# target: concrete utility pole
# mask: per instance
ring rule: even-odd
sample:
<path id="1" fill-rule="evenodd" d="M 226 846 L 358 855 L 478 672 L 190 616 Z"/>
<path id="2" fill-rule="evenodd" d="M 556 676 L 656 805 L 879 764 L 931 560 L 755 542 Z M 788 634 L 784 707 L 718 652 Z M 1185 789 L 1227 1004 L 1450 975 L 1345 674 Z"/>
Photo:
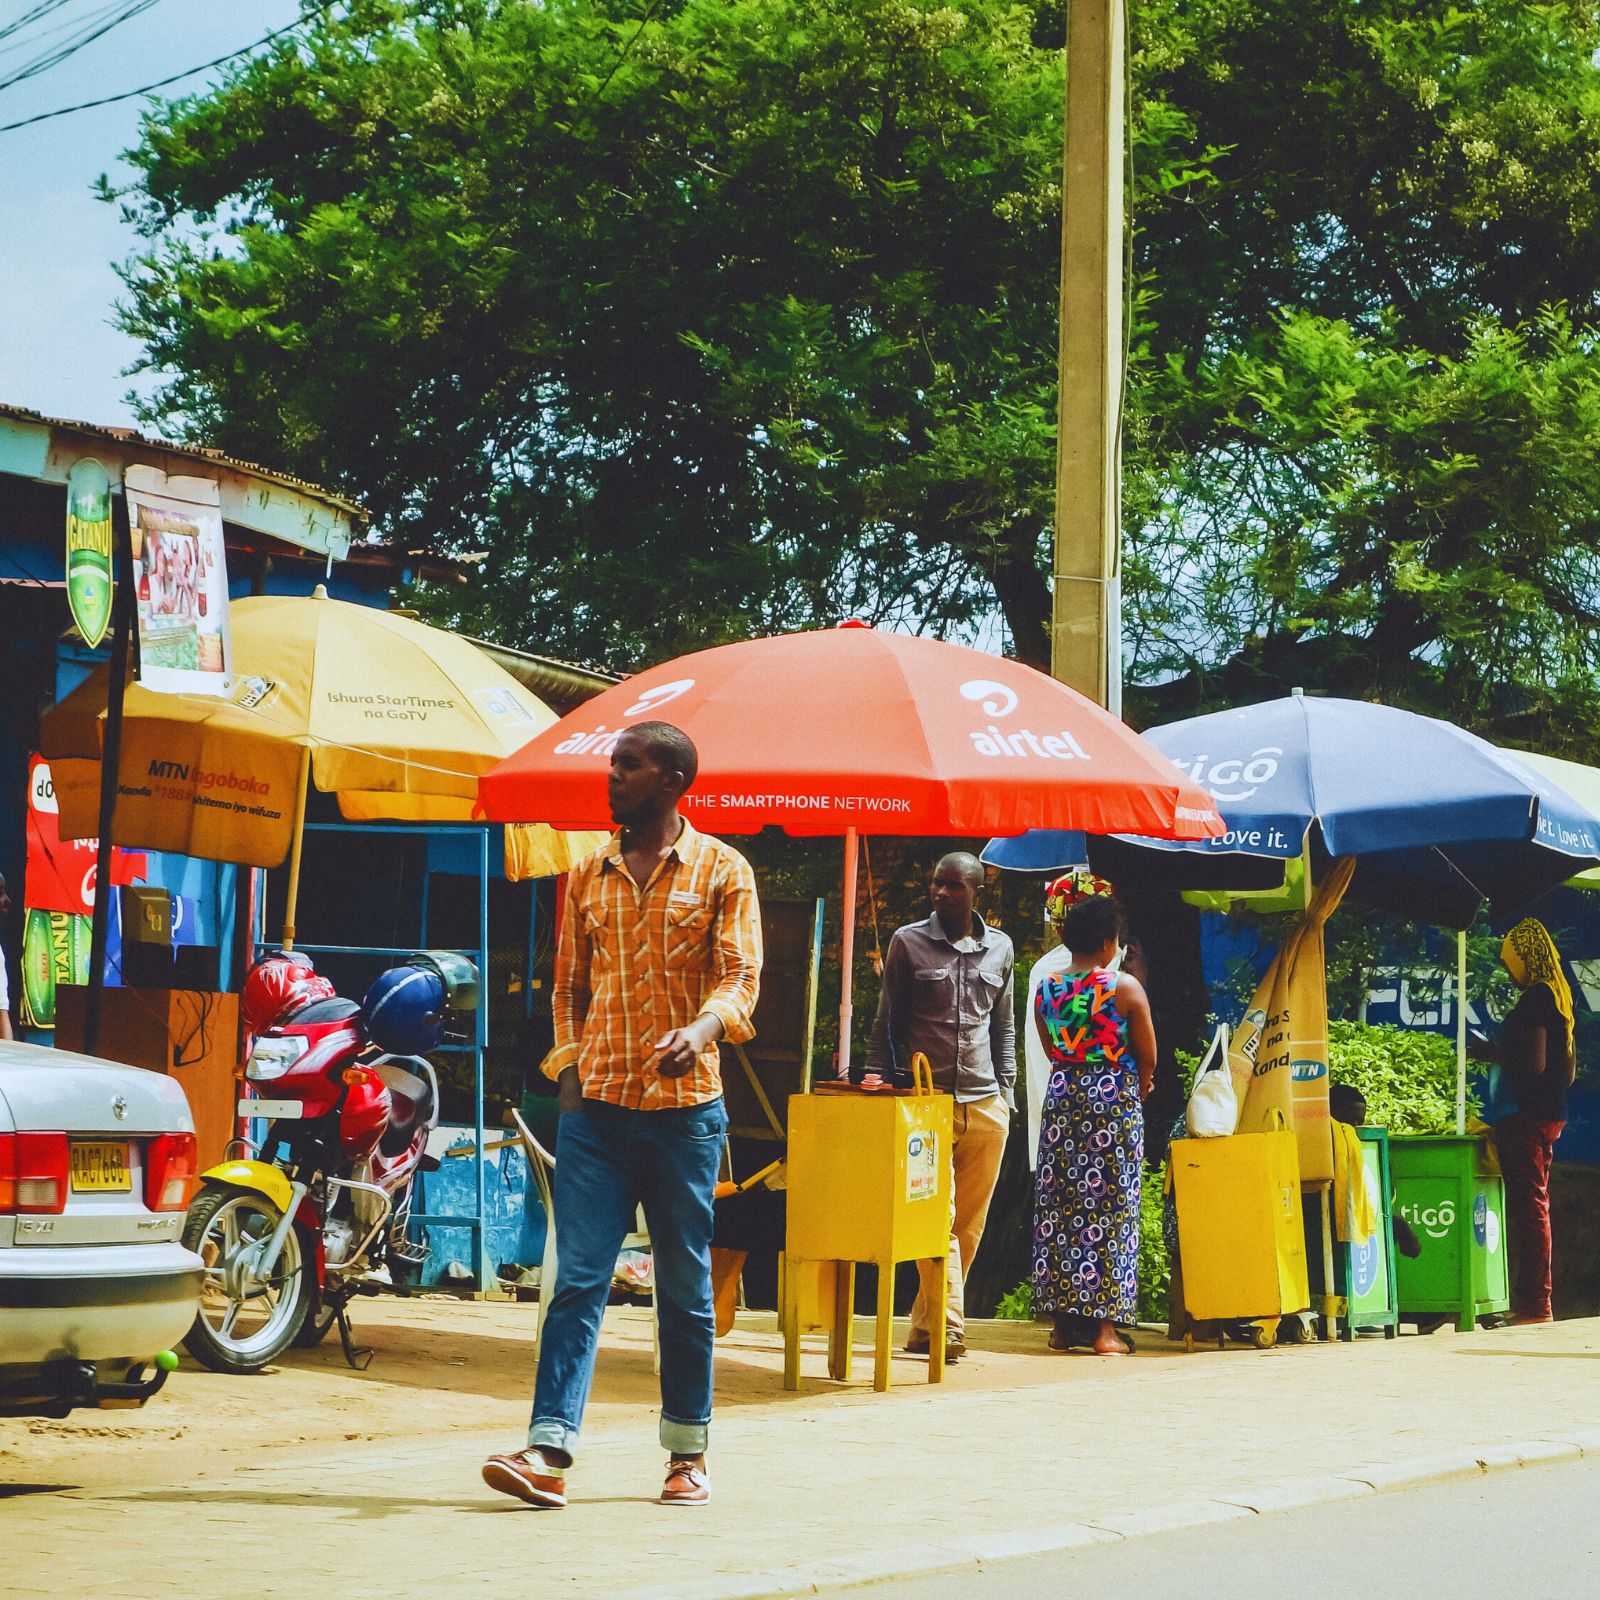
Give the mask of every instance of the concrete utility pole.
<path id="1" fill-rule="evenodd" d="M 1123 317 L 1125 62 L 1124 0 L 1068 0 L 1056 496 L 1051 674 L 1121 714 L 1120 549 L 1120 433 L 1124 351 Z"/>

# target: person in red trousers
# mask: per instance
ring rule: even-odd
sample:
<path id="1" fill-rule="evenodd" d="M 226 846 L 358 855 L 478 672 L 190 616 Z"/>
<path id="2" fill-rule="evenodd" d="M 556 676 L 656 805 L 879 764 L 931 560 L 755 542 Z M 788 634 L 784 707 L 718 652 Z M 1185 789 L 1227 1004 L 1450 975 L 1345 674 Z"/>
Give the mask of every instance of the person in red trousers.
<path id="1" fill-rule="evenodd" d="M 1505 1184 L 1512 1283 L 1512 1321 L 1518 1323 L 1552 1321 L 1552 1242 L 1549 1205 L 1549 1179 L 1554 1147 L 1565 1126 L 1568 1090 L 1575 1077 L 1573 998 L 1554 941 L 1539 920 L 1528 918 L 1517 924 L 1504 939 L 1500 959 L 1522 994 L 1501 1029 L 1497 1045 L 1501 1071 L 1498 1097 L 1513 1096 L 1515 1109 L 1496 1119 L 1495 1140 Z"/>

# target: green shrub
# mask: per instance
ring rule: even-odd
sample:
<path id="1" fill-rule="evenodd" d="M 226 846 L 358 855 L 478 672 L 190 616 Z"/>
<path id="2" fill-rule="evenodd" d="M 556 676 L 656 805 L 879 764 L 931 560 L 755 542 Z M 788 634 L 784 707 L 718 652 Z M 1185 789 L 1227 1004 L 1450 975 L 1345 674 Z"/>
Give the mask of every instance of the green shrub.
<path id="1" fill-rule="evenodd" d="M 1002 1297 L 995 1311 L 995 1318 L 1004 1320 L 1032 1321 L 1034 1316 L 1033 1305 L 1034 1291 L 1031 1279 L 1025 1279 Z"/>
<path id="2" fill-rule="evenodd" d="M 1367 1103 L 1367 1121 L 1394 1134 L 1442 1132 L 1454 1130 L 1456 1063 L 1454 1044 L 1443 1035 L 1405 1030 L 1395 1027 L 1335 1021 L 1329 1023 L 1331 1081 L 1347 1084 L 1361 1092 Z M 1470 1116 L 1479 1113 L 1482 1106 L 1468 1088 L 1467 1109 Z"/>
<path id="3" fill-rule="evenodd" d="M 1165 1322 L 1167 1318 L 1170 1265 L 1162 1223 L 1165 1169 L 1145 1169 L 1141 1194 L 1140 1249 L 1138 1276 L 1138 1317 L 1140 1321 Z"/>

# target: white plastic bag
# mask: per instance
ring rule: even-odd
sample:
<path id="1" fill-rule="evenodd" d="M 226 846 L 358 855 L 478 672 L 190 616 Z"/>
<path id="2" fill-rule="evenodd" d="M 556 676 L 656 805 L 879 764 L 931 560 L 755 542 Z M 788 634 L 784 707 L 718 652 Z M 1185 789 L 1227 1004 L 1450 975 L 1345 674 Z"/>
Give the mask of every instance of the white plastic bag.
<path id="1" fill-rule="evenodd" d="M 1187 1105 L 1186 1120 L 1190 1136 L 1198 1138 L 1218 1137 L 1234 1134 L 1238 1119 L 1238 1106 L 1228 1062 L 1229 1032 L 1226 1024 L 1219 1024 L 1210 1046 L 1200 1065 Z"/>

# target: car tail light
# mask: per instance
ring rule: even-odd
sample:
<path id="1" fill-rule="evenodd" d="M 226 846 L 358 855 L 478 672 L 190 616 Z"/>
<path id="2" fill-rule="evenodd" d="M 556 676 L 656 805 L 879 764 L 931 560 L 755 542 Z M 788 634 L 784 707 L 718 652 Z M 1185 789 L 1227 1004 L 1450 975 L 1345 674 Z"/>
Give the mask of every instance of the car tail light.
<path id="1" fill-rule="evenodd" d="M 145 1198 L 148 1209 L 155 1211 L 178 1211 L 186 1209 L 197 1184 L 196 1174 L 197 1158 L 195 1134 L 190 1133 L 167 1133 L 150 1142 L 145 1151 Z"/>
<path id="2" fill-rule="evenodd" d="M 20 1132 L 0 1134 L 0 1214 L 61 1214 L 65 1209 L 69 1186 L 68 1138 L 65 1132 Z"/>

